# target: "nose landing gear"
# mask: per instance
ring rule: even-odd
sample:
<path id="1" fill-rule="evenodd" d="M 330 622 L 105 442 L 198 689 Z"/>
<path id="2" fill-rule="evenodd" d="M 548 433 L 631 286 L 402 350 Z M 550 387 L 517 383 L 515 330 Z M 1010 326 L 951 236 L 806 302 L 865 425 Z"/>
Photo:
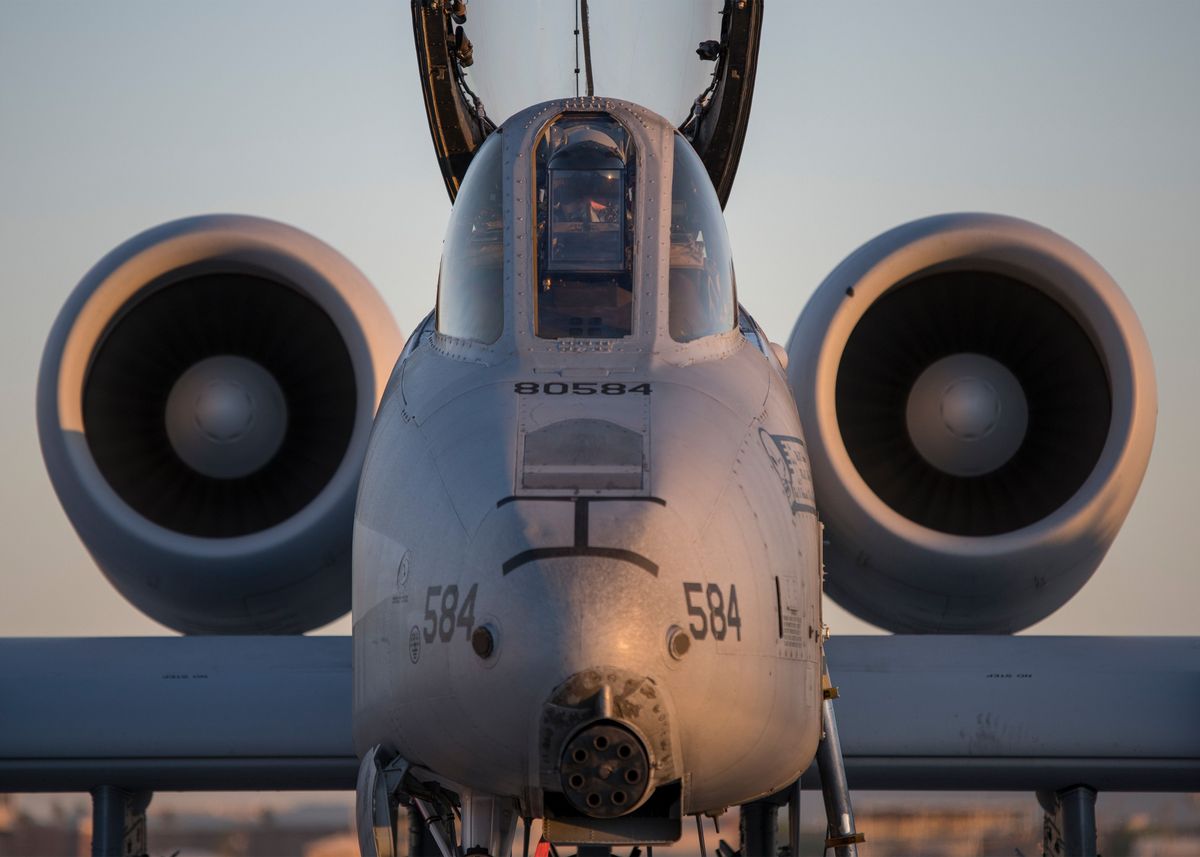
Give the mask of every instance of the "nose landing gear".
<path id="1" fill-rule="evenodd" d="M 405 759 L 398 757 L 388 759 L 381 747 L 376 746 L 362 758 L 357 785 L 357 828 L 361 857 L 439 857 L 506 857 L 511 853 L 518 815 L 514 801 L 466 790 L 455 796 L 435 782 L 422 782 Z M 407 847 L 398 847 L 398 812 L 402 805 L 408 807 L 408 828 Z"/>

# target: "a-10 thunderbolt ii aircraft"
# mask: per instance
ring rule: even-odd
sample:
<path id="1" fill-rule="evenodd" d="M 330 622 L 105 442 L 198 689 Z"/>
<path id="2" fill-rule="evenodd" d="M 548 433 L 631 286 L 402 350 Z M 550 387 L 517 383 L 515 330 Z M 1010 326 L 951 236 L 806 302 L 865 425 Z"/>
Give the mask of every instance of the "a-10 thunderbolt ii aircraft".
<path id="1" fill-rule="evenodd" d="M 376 745 L 472 791 L 502 797 L 493 815 L 550 817 L 553 838 L 633 842 L 674 840 L 680 812 L 729 806 L 785 788 L 812 762 L 820 730 L 820 535 L 800 421 L 779 362 L 747 315 L 738 320 L 731 257 L 716 193 L 692 145 L 663 118 L 625 101 L 579 98 L 537 105 L 503 123 L 480 148 L 457 195 L 444 253 L 437 314 L 412 336 L 383 397 L 365 463 L 355 523 L 356 745 L 374 765 Z M 714 709 L 718 696 L 737 703 Z"/>
<path id="2" fill-rule="evenodd" d="M 108 577 L 139 609 L 185 633 L 300 633 L 346 611 L 353 544 L 354 742 L 360 755 L 359 832 L 364 853 L 395 854 L 399 806 L 413 813 L 413 853 L 508 855 L 521 819 L 543 818 L 546 841 L 592 853 L 677 840 L 683 819 L 785 791 L 811 763 L 824 730 L 822 587 L 856 614 L 893 631 L 1011 633 L 1049 614 L 1080 589 L 1107 550 L 1138 488 L 1152 445 L 1156 400 L 1150 355 L 1132 308 L 1099 264 L 1059 235 L 1026 222 L 993 215 L 943 215 L 904 225 L 868 242 L 828 276 L 799 319 L 786 349 L 771 343 L 739 303 L 723 215 L 748 119 L 762 4 L 726 2 L 719 37 L 699 47 L 716 64 L 711 83 L 679 127 L 632 102 L 586 94 L 536 104 L 493 126 L 464 78 L 472 57 L 464 4 L 413 3 L 418 57 L 436 152 L 453 201 L 435 307 L 403 346 L 375 291 L 336 251 L 289 227 L 247 217 L 203 217 L 162 225 L 117 248 L 83 279 L 51 332 L 39 383 L 39 427 L 49 472 L 71 520 Z"/>

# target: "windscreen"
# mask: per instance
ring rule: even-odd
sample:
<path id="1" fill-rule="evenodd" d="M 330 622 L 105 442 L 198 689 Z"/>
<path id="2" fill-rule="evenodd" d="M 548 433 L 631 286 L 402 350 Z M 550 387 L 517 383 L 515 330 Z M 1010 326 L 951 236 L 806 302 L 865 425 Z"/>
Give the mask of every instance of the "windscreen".
<path id="1" fill-rule="evenodd" d="M 686 342 L 732 329 L 735 323 L 736 307 L 733 267 L 727 232 L 720 204 L 707 171 L 691 145 L 677 133 L 674 138 L 669 289 L 669 325 L 671 337 L 677 341 Z"/>
<path id="2" fill-rule="evenodd" d="M 503 283 L 504 243 L 502 169 L 502 143 L 500 135 L 493 135 L 484 142 L 467 172 L 453 208 L 444 244 L 439 280 L 437 307 L 437 331 L 446 335 L 490 344 L 498 339 L 503 329 Z"/>
<path id="3" fill-rule="evenodd" d="M 633 319 L 632 258 L 635 170 L 635 159 L 627 131 L 609 115 L 571 114 L 553 121 L 536 145 L 536 211 L 538 258 L 536 301 L 536 335 L 542 338 L 619 338 L 631 335 Z"/>

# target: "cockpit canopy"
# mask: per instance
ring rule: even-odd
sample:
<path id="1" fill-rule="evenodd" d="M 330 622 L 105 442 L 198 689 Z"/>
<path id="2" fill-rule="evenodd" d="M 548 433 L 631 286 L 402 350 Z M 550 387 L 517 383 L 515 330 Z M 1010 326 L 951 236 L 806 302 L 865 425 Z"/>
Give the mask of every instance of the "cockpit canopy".
<path id="1" fill-rule="evenodd" d="M 412 7 L 417 60 L 434 147 L 451 200 L 457 195 L 471 160 L 499 122 L 534 103 L 556 98 L 601 96 L 637 102 L 671 119 L 700 155 L 723 207 L 732 185 L 750 112 L 762 18 L 762 0 L 712 0 L 708 2 L 647 2 L 639 0 L 532 2 L 525 0 L 464 0 L 443 2 L 414 0 Z"/>
<path id="2" fill-rule="evenodd" d="M 669 329 L 672 340 L 687 342 L 732 329 L 736 321 L 735 281 L 729 240 L 719 201 L 703 164 L 693 148 L 679 133 L 673 135 L 673 160 L 670 235 L 669 292 Z"/>
<path id="3" fill-rule="evenodd" d="M 573 114 L 560 117 L 549 125 L 536 147 L 536 229 L 538 248 L 535 331 L 539 338 L 622 338 L 632 334 L 634 290 L 632 266 L 636 174 L 635 159 L 627 130 L 610 115 Z"/>
<path id="4" fill-rule="evenodd" d="M 486 344 L 497 342 L 503 330 L 504 312 L 503 279 L 504 275 L 503 150 L 501 136 L 495 135 L 484 142 L 466 175 L 452 211 L 444 243 L 439 277 L 436 316 L 437 330 L 445 335 Z"/>
<path id="5" fill-rule="evenodd" d="M 437 330 L 444 335 L 485 344 L 495 343 L 503 333 L 505 317 L 532 319 L 532 336 L 544 340 L 622 340 L 636 336 L 651 338 L 664 325 L 645 325 L 666 310 L 666 331 L 674 342 L 685 343 L 734 329 L 737 320 L 733 266 L 721 206 L 702 160 L 681 133 L 634 131 L 610 112 L 573 110 L 553 116 L 523 144 L 527 151 L 513 151 L 514 134 L 494 134 L 485 141 L 466 175 L 454 207 L 444 246 L 437 306 Z M 505 307 L 505 236 L 524 234 L 513 218 L 532 222 L 531 272 L 510 298 L 533 306 Z M 505 212 L 505 137 L 510 138 L 511 182 L 531 181 L 527 210 Z M 670 207 L 666 210 L 654 188 L 665 183 L 670 164 Z M 668 292 L 665 304 L 657 298 L 664 284 Z M 668 273 L 665 284 L 657 278 L 664 268 Z"/>

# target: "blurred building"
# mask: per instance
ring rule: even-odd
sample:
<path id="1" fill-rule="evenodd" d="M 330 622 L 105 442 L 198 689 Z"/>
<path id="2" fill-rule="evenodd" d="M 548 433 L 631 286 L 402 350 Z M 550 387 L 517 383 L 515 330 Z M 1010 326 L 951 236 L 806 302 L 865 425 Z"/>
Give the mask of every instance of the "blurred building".
<path id="1" fill-rule="evenodd" d="M 1033 797 L 959 794 L 934 796 L 864 795 L 857 813 L 858 827 L 868 838 L 860 853 L 867 857 L 1041 857 L 1042 813 Z M 296 805 L 273 811 L 265 809 L 250 795 L 228 795 L 229 801 L 185 811 L 151 807 L 148 823 L 149 853 L 155 857 L 302 857 L 359 857 L 350 803 L 308 803 L 298 795 Z M 1100 853 L 1107 857 L 1197 857 L 1200 853 L 1200 798 L 1181 795 L 1105 795 L 1098 812 Z M 0 794 L 0 857 L 88 857 L 91 847 L 91 820 L 85 796 L 48 800 Z M 822 857 L 824 837 L 819 802 L 810 802 L 801 831 L 800 857 Z M 720 839 L 736 844 L 739 822 L 735 808 L 718 820 L 705 819 L 707 853 L 713 854 Z M 700 853 L 693 819 L 688 819 L 683 828 L 684 838 L 674 846 L 654 849 L 656 857 L 692 857 Z M 780 812 L 780 844 L 787 843 L 786 813 Z M 534 842 L 540 833 L 540 824 L 534 824 Z M 521 853 L 519 832 L 514 853 Z M 574 849 L 560 850 L 567 857 Z"/>
<path id="2" fill-rule="evenodd" d="M 1020 854 L 1032 857 L 1041 853 L 1042 815 L 1035 805 L 1025 809 L 1015 807 L 956 807 L 914 812 L 911 808 L 877 809 L 857 813 L 857 829 L 866 833 L 870 857 L 909 857 L 914 854 L 929 857 L 980 857 L 984 855 L 1009 855 Z"/>
<path id="3" fill-rule="evenodd" d="M 1193 857 L 1200 854 L 1200 835 L 1182 836 L 1156 833 L 1139 836 L 1132 844 L 1133 848 L 1129 857 Z"/>
<path id="4" fill-rule="evenodd" d="M 75 819 L 61 809 L 48 820 L 36 820 L 21 810 L 16 795 L 0 794 L 0 857 L 33 857 L 37 855 L 74 855 L 79 853 L 79 840 Z"/>

